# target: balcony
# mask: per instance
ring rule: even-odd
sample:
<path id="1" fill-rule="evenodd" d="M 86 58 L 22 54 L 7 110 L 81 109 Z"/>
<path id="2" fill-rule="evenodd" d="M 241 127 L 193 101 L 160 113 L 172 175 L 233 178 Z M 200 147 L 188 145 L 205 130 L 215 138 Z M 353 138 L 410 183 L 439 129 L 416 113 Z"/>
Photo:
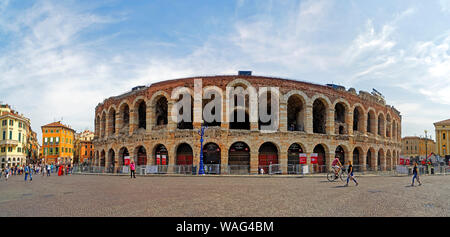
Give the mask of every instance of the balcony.
<path id="1" fill-rule="evenodd" d="M 1 140 L 0 142 L 0 146 L 5 145 L 10 145 L 17 146 L 19 143 L 19 141 L 11 140 Z"/>

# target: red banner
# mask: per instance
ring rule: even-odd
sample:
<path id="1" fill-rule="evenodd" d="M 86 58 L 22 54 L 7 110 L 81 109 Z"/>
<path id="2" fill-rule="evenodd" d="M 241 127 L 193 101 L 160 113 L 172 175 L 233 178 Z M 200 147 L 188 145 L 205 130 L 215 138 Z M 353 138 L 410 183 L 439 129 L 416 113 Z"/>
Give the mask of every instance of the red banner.
<path id="1" fill-rule="evenodd" d="M 162 165 L 166 165 L 166 156 L 164 155 L 162 155 Z"/>
<path id="2" fill-rule="evenodd" d="M 404 163 L 405 163 L 403 158 L 400 158 L 400 165 L 404 165 Z"/>
<path id="3" fill-rule="evenodd" d="M 307 154 L 305 153 L 300 153 L 299 156 L 299 163 L 302 164 L 306 164 L 307 162 Z"/>
<path id="4" fill-rule="evenodd" d="M 317 164 L 318 162 L 318 154 L 316 153 L 311 153 L 311 163 L 313 164 Z"/>
<path id="5" fill-rule="evenodd" d="M 124 165 L 129 165 L 130 164 L 130 160 L 129 156 L 125 156 L 127 157 L 124 157 Z"/>
<path id="6" fill-rule="evenodd" d="M 406 165 L 410 165 L 410 160 L 408 159 L 406 159 Z"/>
<path id="7" fill-rule="evenodd" d="M 160 165 L 160 155 L 156 155 L 156 164 L 159 165 Z"/>
<path id="8" fill-rule="evenodd" d="M 421 164 L 424 165 L 426 164 L 426 161 L 424 160 L 422 160 Z"/>

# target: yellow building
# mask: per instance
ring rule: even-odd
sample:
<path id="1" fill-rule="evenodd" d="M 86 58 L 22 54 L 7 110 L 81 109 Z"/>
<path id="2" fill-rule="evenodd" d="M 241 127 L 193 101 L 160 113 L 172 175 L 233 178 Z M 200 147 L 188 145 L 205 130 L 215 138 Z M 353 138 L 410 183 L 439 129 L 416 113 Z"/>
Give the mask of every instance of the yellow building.
<path id="1" fill-rule="evenodd" d="M 426 139 L 421 137 L 415 136 L 408 136 L 410 137 L 406 137 L 402 138 L 402 155 L 406 157 L 426 157 L 432 153 L 436 153 L 436 144 L 434 140 L 430 139 Z"/>
<path id="2" fill-rule="evenodd" d="M 75 141 L 74 136 L 75 130 L 64 124 L 59 121 L 52 123 L 48 124 L 41 127 L 42 131 L 42 137 L 43 145 L 42 143 L 43 156 L 45 163 L 49 164 L 64 163 L 73 163 L 74 151 L 74 143 Z"/>
<path id="3" fill-rule="evenodd" d="M 0 107 L 0 155 L 1 167 L 21 166 L 27 164 L 27 142 L 30 124 L 30 120 L 17 112 L 11 109 L 12 108 L 8 105 L 1 104 Z"/>
<path id="4" fill-rule="evenodd" d="M 449 119 L 447 120 L 446 120 L 434 123 L 436 134 L 436 146 L 437 154 L 442 157 L 445 157 L 446 155 L 450 155 L 449 147 L 450 141 L 449 137 L 450 133 L 450 119 Z"/>

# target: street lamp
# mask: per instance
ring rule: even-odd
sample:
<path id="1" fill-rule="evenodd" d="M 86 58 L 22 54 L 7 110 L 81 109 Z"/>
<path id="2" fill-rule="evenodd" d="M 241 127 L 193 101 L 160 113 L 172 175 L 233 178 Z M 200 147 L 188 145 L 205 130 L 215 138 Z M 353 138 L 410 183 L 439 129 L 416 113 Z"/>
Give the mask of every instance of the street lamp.
<path id="1" fill-rule="evenodd" d="M 198 174 L 200 175 L 204 175 L 205 174 L 203 164 L 203 139 L 204 131 L 207 127 L 206 125 L 205 127 L 203 120 L 201 126 L 201 127 L 198 132 L 198 133 L 200 136 L 201 149 L 200 152 L 200 165 Z"/>

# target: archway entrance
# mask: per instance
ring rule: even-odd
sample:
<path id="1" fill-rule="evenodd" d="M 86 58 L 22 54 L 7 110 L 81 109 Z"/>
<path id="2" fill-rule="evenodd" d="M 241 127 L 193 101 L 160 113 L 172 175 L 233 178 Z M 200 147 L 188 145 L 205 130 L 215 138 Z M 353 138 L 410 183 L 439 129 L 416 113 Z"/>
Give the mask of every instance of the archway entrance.
<path id="1" fill-rule="evenodd" d="M 300 166 L 299 155 L 300 153 L 304 153 L 302 148 L 299 144 L 295 143 L 294 143 L 289 147 L 288 152 L 288 174 L 296 174 L 300 173 Z"/>
<path id="2" fill-rule="evenodd" d="M 280 173 L 281 169 L 269 169 L 271 165 L 278 165 L 278 152 L 277 148 L 274 144 L 270 142 L 265 142 L 267 143 L 262 144 L 260 148 L 259 147 L 258 165 L 258 169 L 260 173 L 264 172 L 264 174 L 275 173 Z"/>
<path id="3" fill-rule="evenodd" d="M 315 167 L 315 172 L 320 173 L 325 173 L 327 172 L 326 163 L 326 152 L 324 147 L 320 144 L 314 147 L 316 148 L 313 149 L 313 153 L 317 153 L 317 165 L 313 167 Z"/>
<path id="4" fill-rule="evenodd" d="M 341 147 L 343 146 L 338 146 L 335 151 L 335 157 L 338 157 L 341 164 L 344 165 L 345 165 L 345 152 L 343 148 Z"/>
<path id="5" fill-rule="evenodd" d="M 106 164 L 105 160 L 106 162 L 105 157 L 105 152 L 106 151 L 102 150 L 100 158 L 100 167 L 105 167 L 105 162 Z"/>
<path id="6" fill-rule="evenodd" d="M 242 142 L 236 142 L 230 146 L 228 158 L 228 172 L 231 174 L 249 174 L 250 172 L 250 149 L 246 143 Z"/>
<path id="7" fill-rule="evenodd" d="M 118 164 L 118 169 L 121 169 L 117 172 L 122 172 L 123 170 L 124 163 L 125 157 L 129 157 L 129 153 L 127 148 L 126 147 L 122 147 L 119 151 Z"/>
<path id="8" fill-rule="evenodd" d="M 193 151 L 190 145 L 186 143 L 183 143 L 178 146 L 176 156 L 176 165 L 177 165 L 176 169 L 176 173 L 186 174 L 191 173 L 192 173 L 193 157 Z"/>
<path id="9" fill-rule="evenodd" d="M 168 169 L 169 158 L 167 149 L 164 145 L 160 144 L 155 148 L 154 157 L 155 155 L 154 164 L 155 165 L 157 165 L 158 169 L 157 173 L 167 173 Z"/>
<path id="10" fill-rule="evenodd" d="M 205 173 L 210 174 L 220 174 L 221 153 L 218 145 L 214 143 L 207 143 L 203 148 L 203 162 L 205 166 Z"/>
<path id="11" fill-rule="evenodd" d="M 139 166 L 146 165 L 147 163 L 147 157 L 146 150 L 143 146 L 139 146 L 137 149 L 136 160 L 136 165 Z"/>
<path id="12" fill-rule="evenodd" d="M 108 160 L 109 166 L 107 170 L 107 172 L 112 173 L 114 172 L 115 164 L 115 153 L 113 149 L 110 149 L 108 153 Z"/>

